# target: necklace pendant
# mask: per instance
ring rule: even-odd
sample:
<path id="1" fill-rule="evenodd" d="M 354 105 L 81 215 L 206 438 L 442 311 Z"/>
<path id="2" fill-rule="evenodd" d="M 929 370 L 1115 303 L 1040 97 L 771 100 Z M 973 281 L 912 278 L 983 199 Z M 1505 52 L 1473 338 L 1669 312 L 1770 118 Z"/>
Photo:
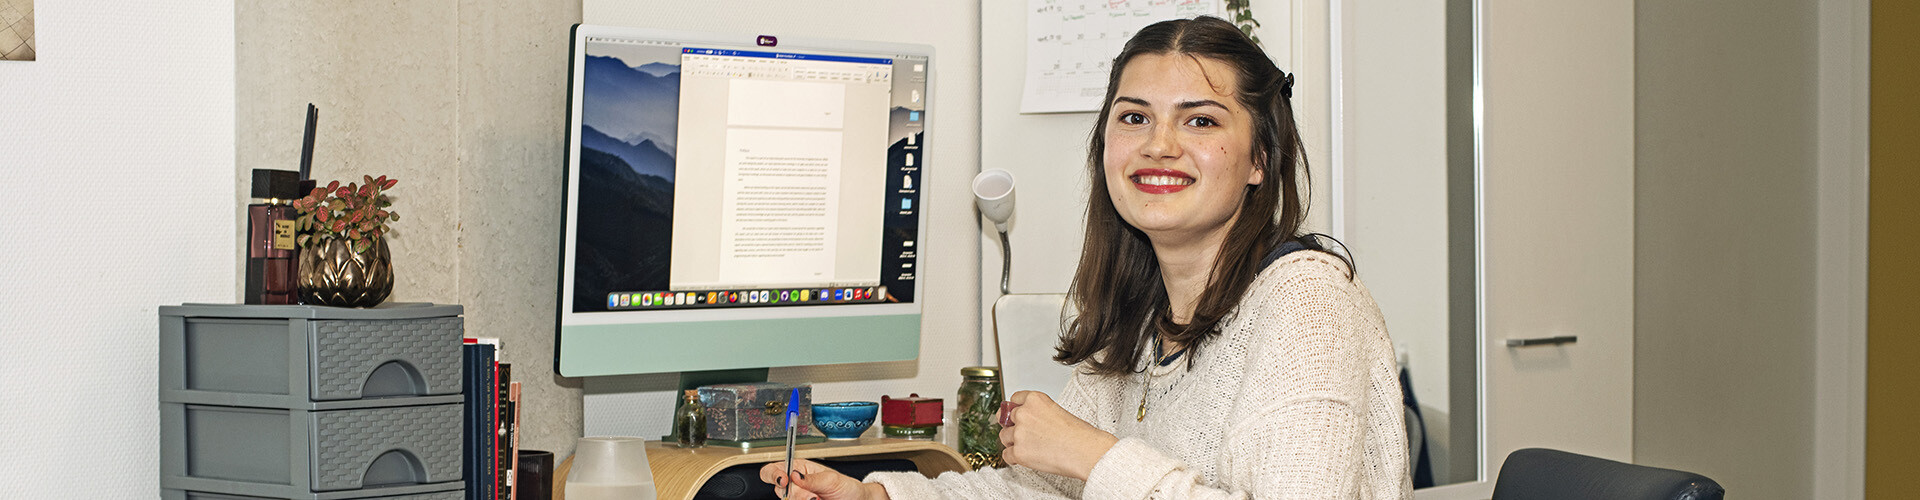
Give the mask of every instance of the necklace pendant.
<path id="1" fill-rule="evenodd" d="M 1139 407 L 1136 420 L 1137 422 L 1144 421 L 1144 417 L 1146 412 L 1146 406 L 1144 397 L 1141 404 Z"/>

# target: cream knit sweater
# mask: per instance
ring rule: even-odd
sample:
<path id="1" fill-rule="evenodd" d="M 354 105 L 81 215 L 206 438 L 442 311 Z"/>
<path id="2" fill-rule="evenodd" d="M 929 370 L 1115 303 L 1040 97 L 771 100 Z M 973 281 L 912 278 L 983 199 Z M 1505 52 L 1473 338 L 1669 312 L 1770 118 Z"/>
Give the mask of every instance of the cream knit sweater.
<path id="1" fill-rule="evenodd" d="M 1077 370 L 1058 399 L 1066 410 L 1121 439 L 1096 465 L 1085 482 L 1019 467 L 944 474 L 931 480 L 914 473 L 874 473 L 866 481 L 883 484 L 893 500 L 948 498 L 981 499 L 1411 499 L 1411 480 L 1400 390 L 1394 356 L 1378 307 L 1363 284 L 1347 278 L 1345 263 L 1323 252 L 1300 251 L 1287 254 L 1261 273 L 1234 314 L 1222 322 L 1221 333 L 1181 362 L 1122 377 L 1102 377 Z M 1135 421 L 1143 390 L 1148 394 L 1145 421 Z"/>

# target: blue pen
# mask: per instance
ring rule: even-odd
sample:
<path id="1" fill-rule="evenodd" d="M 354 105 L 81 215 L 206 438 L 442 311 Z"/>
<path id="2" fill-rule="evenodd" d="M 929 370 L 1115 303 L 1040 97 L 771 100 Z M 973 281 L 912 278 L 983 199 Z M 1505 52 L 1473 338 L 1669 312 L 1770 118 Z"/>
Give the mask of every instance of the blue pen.
<path id="1" fill-rule="evenodd" d="M 799 413 L 799 387 L 791 390 L 789 401 L 787 405 L 786 420 L 787 439 L 786 446 L 786 462 L 787 468 L 785 478 L 787 486 L 787 498 L 791 498 L 791 491 L 792 473 L 797 433 L 797 420 Z"/>

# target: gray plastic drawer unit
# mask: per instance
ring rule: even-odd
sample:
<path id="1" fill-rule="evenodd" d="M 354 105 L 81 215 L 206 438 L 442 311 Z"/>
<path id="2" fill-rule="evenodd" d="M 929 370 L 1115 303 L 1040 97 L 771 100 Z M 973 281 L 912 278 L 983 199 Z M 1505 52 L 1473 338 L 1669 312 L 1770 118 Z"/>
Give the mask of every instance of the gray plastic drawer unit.
<path id="1" fill-rule="evenodd" d="M 393 304 L 368 310 L 305 306 L 190 305 L 160 307 L 161 497 L 170 500 L 205 499 L 454 499 L 463 497 L 462 308 L 456 305 Z"/>
<path id="2" fill-rule="evenodd" d="M 167 447 L 182 468 L 166 472 L 185 478 L 291 486 L 304 491 L 339 491 L 407 484 L 456 482 L 461 480 L 461 403 L 436 405 L 320 411 L 270 409 L 165 403 L 162 408 L 162 427 L 167 430 L 165 440 L 180 440 Z"/>
<path id="3" fill-rule="evenodd" d="M 336 499 L 397 500 L 464 500 L 465 496 L 464 491 L 457 489 L 440 492 L 386 496 L 331 496 L 299 497 L 331 500 Z M 238 495 L 192 491 L 168 490 L 163 492 L 162 500 L 244 500 L 275 499 L 283 497 L 267 497 Z"/>
<path id="4" fill-rule="evenodd" d="M 160 397 L 172 401 L 245 406 L 295 407 L 312 402 L 443 395 L 458 399 L 461 389 L 463 319 L 460 305 L 401 304 L 371 310 L 305 306 L 188 305 L 160 307 Z"/>

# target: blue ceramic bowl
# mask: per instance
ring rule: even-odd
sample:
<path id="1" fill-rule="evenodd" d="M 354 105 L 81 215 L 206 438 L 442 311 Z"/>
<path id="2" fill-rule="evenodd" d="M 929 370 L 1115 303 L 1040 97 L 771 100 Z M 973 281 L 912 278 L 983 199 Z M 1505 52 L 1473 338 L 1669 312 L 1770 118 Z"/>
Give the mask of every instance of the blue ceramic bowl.
<path id="1" fill-rule="evenodd" d="M 877 402 L 855 401 L 845 402 L 811 404 L 813 425 L 830 440 L 855 440 L 872 425 L 880 408 Z"/>

